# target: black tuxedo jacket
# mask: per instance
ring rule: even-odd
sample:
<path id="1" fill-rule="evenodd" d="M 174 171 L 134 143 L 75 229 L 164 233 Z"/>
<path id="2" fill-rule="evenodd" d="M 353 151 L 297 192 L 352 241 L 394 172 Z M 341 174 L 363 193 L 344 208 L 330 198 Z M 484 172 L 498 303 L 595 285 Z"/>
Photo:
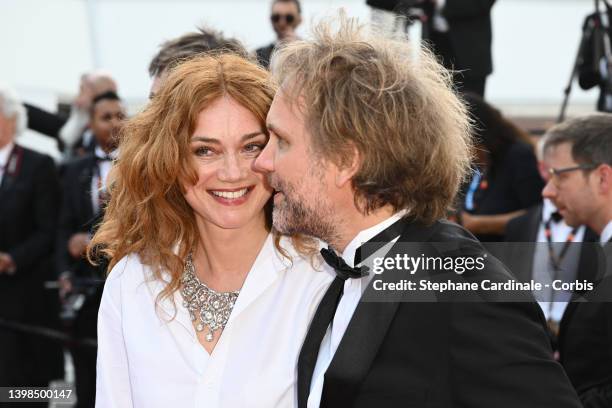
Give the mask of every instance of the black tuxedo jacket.
<path id="1" fill-rule="evenodd" d="M 560 365 L 553 360 L 542 314 L 537 304 L 527 298 L 523 303 L 455 302 L 450 297 L 438 302 L 368 302 L 360 301 L 326 373 L 320 407 L 487 407 L 549 407 L 553 408 L 580 407 L 576 394 Z M 428 227 L 407 222 L 398 242 L 437 242 L 452 243 L 461 247 L 461 253 L 482 254 L 482 246 L 471 234 L 455 224 L 439 221 Z M 465 278 L 474 279 L 508 280 L 512 275 L 495 259 L 489 256 L 485 270 Z M 303 381 L 302 367 L 298 367 L 298 389 Z M 398 252 L 396 244 L 386 257 L 394 257 Z M 391 276 L 392 270 L 379 276 Z"/>
<path id="2" fill-rule="evenodd" d="M 17 266 L 17 272 L 12 276 L 0 274 L 0 316 L 20 319 L 25 306 L 24 293 L 32 282 L 42 282 L 47 271 L 43 268 L 51 266 L 47 263 L 51 257 L 56 230 L 59 205 L 61 199 L 59 181 L 54 163 L 50 157 L 16 145 L 15 149 L 19 164 L 17 171 L 11 174 L 5 173 L 0 184 L 0 252 L 6 252 L 10 254 Z"/>
<path id="3" fill-rule="evenodd" d="M 256 56 L 259 64 L 266 68 L 269 68 L 271 56 L 276 46 L 276 42 L 274 42 L 266 46 L 256 49 Z"/>
<path id="4" fill-rule="evenodd" d="M 539 229 L 542 222 L 542 204 L 532 207 L 524 214 L 509 221 L 506 228 L 505 238 L 507 242 L 536 242 Z M 597 234 L 589 228 L 586 228 L 583 238 L 583 243 L 578 267 L 577 280 L 583 280 L 594 281 L 596 278 L 595 270 L 588 264 L 593 256 L 593 243 L 598 242 L 599 238 Z M 519 255 L 509 257 L 512 259 L 512 265 L 508 265 L 517 278 L 524 282 L 529 281 L 532 277 L 534 250 L 534 246 L 522 246 L 518 248 L 524 252 Z"/>
<path id="5" fill-rule="evenodd" d="M 463 75 L 468 78 L 484 78 L 493 71 L 491 44 L 492 44 L 491 9 L 496 0 L 447 0 L 442 12 L 449 25 L 449 31 L 445 33 L 432 31 L 431 42 L 442 58 L 446 67 L 453 67 L 457 70 L 465 70 Z"/>
<path id="6" fill-rule="evenodd" d="M 559 342 L 560 360 L 573 384 L 578 392 L 585 408 L 612 407 L 612 281 L 610 274 L 612 267 L 612 243 L 609 242 L 599 254 L 597 269 L 602 279 L 599 280 L 599 289 L 605 293 L 602 299 L 595 301 L 578 301 L 570 303 L 565 312 L 560 325 Z M 603 266 L 605 261 L 608 266 Z"/>
<path id="7" fill-rule="evenodd" d="M 88 233 L 92 232 L 94 227 L 101 219 L 101 212 L 94 212 L 91 195 L 91 182 L 96 170 L 97 164 L 94 155 L 89 155 L 67 164 L 64 170 L 62 183 L 63 189 L 63 197 L 57 237 L 56 266 L 58 274 L 69 270 L 77 276 L 90 278 L 99 277 L 99 268 L 95 268 L 88 263 L 86 259 L 74 260 L 70 255 L 67 248 L 68 242 L 73 234 L 83 232 Z"/>
<path id="8" fill-rule="evenodd" d="M 17 269 L 14 275 L 0 274 L 0 318 L 21 323 L 53 327 L 57 320 L 57 294 L 44 290 L 43 281 L 53 278 L 52 253 L 61 196 L 59 181 L 54 163 L 50 157 L 16 145 L 14 152 L 18 163 L 14 171 L 5 173 L 0 184 L 0 252 L 8 252 L 16 264 Z M 54 344 L 35 336 L 29 336 L 0 327 L 0 386 L 17 385 L 46 386 L 50 379 L 63 375 L 63 356 L 60 348 L 55 349 Z"/>

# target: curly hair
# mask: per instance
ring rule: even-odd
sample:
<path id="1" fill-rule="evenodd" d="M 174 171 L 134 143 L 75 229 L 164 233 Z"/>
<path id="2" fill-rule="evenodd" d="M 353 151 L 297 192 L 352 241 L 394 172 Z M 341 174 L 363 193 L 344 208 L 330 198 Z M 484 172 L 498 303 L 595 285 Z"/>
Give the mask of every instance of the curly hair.
<path id="1" fill-rule="evenodd" d="M 444 216 L 468 171 L 471 158 L 471 124 L 465 105 L 453 90 L 451 75 L 427 49 L 413 49 L 407 40 L 387 38 L 342 14 L 339 20 L 323 21 L 314 27 L 312 39 L 294 41 L 280 45 L 272 57 L 271 71 L 276 82 L 298 102 L 304 113 L 307 127 L 312 136 L 314 151 L 340 166 L 351 163 L 353 147 L 360 153 L 361 165 L 352 182 L 355 193 L 355 204 L 366 213 L 389 204 L 396 210 L 406 209 L 413 219 L 427 223 Z"/>
<path id="2" fill-rule="evenodd" d="M 185 259 L 196 244 L 198 236 L 194 212 L 184 197 L 183 186 L 198 181 L 189 147 L 199 113 L 219 98 L 229 96 L 253 113 L 265 130 L 265 120 L 275 92 L 266 70 L 239 56 L 227 53 L 197 57 L 175 67 L 159 92 L 141 112 L 128 121 L 121 131 L 119 150 L 120 156 L 110 174 L 108 183 L 111 196 L 103 220 L 91 242 L 88 251 L 90 261 L 104 258 L 109 262 L 108 271 L 123 257 L 132 253 L 137 254 L 143 263 L 151 267 L 156 279 L 162 279 L 162 270 L 170 274 L 170 280 L 159 297 L 168 297 L 179 288 Z M 295 235 L 292 240 L 295 248 L 302 254 L 312 254 L 315 242 Z M 275 244 L 280 253 L 287 257 L 287 252 L 280 247 L 280 235 L 275 230 Z M 271 217 L 267 216 L 267 224 L 271 229 Z M 267 204 L 269 215 L 271 206 L 270 200 Z"/>

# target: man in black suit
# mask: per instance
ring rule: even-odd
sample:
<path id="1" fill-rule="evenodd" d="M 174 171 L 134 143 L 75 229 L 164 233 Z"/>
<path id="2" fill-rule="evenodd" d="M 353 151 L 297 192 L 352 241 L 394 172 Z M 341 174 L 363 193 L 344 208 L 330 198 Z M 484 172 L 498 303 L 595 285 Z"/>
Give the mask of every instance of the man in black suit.
<path id="1" fill-rule="evenodd" d="M 91 265 L 84 256 L 94 228 L 101 219 L 108 196 L 106 192 L 106 180 L 114 159 L 116 159 L 117 136 L 125 115 L 124 108 L 118 96 L 113 92 L 108 92 L 94 98 L 90 112 L 90 126 L 96 141 L 95 152 L 66 165 L 63 177 L 63 199 L 59 222 L 56 256 L 56 267 L 60 274 L 63 294 L 71 292 L 75 284 L 86 281 L 91 283 L 97 280 L 101 283 L 85 289 L 85 302 L 78 312 L 74 325 L 74 333 L 77 338 L 96 339 L 97 315 L 105 270 L 103 263 L 97 266 Z M 72 351 L 74 359 L 78 403 L 78 407 L 89 407 L 94 405 L 95 397 L 95 376 L 96 354 L 95 348 L 77 345 Z"/>
<path id="2" fill-rule="evenodd" d="M 299 0 L 272 0 L 270 19 L 277 38 L 277 40 L 266 46 L 259 48 L 255 51 L 258 62 L 264 67 L 269 68 L 271 56 L 274 50 L 279 43 L 293 40 L 297 38 L 295 31 L 301 22 L 301 5 Z"/>
<path id="3" fill-rule="evenodd" d="M 596 266 L 597 286 L 594 291 L 582 295 L 568 306 L 561 322 L 559 337 L 560 360 L 577 391 L 585 408 L 612 407 L 612 292 L 611 288 L 612 258 L 610 242 L 612 238 L 612 114 L 601 113 L 576 118 L 555 126 L 547 132 L 545 148 L 550 150 L 551 177 L 543 192 L 543 196 L 553 201 L 568 224 L 574 226 L 584 224 L 600 235 L 600 240 L 607 263 L 601 262 Z"/>
<path id="4" fill-rule="evenodd" d="M 518 279 L 525 282 L 533 280 L 543 283 L 559 278 L 565 281 L 584 280 L 591 282 L 595 280 L 595 270 L 590 263 L 594 257 L 592 243 L 599 241 L 599 236 L 589 228 L 582 225 L 571 227 L 565 222 L 552 201 L 545 198 L 542 203 L 529 209 L 526 214 L 510 220 L 506 228 L 506 241 L 510 243 L 505 248 L 504 264 L 509 267 Z M 556 349 L 560 321 L 572 295 L 570 291 L 552 291 L 534 293 L 547 319 L 553 345 Z M 550 179 L 549 149 L 544 150 L 545 136 L 538 141 L 538 168 L 542 179 L 547 183 Z M 534 245 L 525 245 L 517 243 L 539 243 Z"/>
<path id="5" fill-rule="evenodd" d="M 55 166 L 51 158 L 22 147 L 15 142 L 15 136 L 24 132 L 26 120 L 25 110 L 13 91 L 0 87 L 0 319 L 27 324 L 46 324 L 48 306 L 45 302 L 43 281 L 49 278 L 50 266 L 48 262 L 51 257 L 60 199 L 59 182 Z M 41 345 L 38 338 L 0 327 L 0 386 L 46 386 L 50 380 L 47 369 L 51 356 L 46 344 Z M 47 352 L 47 357 L 32 364 L 32 354 L 41 357 L 37 352 L 43 347 Z M 54 349 L 56 359 L 63 359 L 59 349 Z"/>
<path id="6" fill-rule="evenodd" d="M 484 97 L 487 76 L 492 73 L 493 69 L 491 48 L 492 40 L 491 10 L 495 0 L 446 0 L 435 2 L 438 4 L 437 11 L 431 24 L 430 38 L 435 52 L 441 57 L 445 67 L 457 71 L 454 76 L 459 88 L 466 92 L 472 92 Z"/>
<path id="7" fill-rule="evenodd" d="M 517 296 L 518 303 L 485 301 L 478 298 L 508 300 L 505 293 L 422 291 L 379 291 L 380 283 L 403 283 L 397 277 L 411 279 L 406 268 L 386 264 L 388 260 L 447 256 L 454 259 L 482 254 L 483 269 L 468 271 L 452 270 L 429 275 L 421 268 L 412 276 L 435 283 L 438 279 L 482 283 L 486 280 L 512 282 L 512 276 L 494 257 L 486 257 L 478 241 L 460 226 L 441 220 L 450 206 L 470 163 L 470 125 L 465 109 L 444 79 L 443 69 L 425 52 L 413 58 L 406 41 L 387 40 L 343 18 L 336 33 L 327 22 L 316 27 L 314 39 L 282 47 L 277 55 L 279 71 L 272 72 L 281 87 L 273 102 L 267 118 L 270 140 L 253 165 L 269 174 L 270 185 L 275 189 L 273 219 L 275 228 L 286 233 L 303 233 L 327 241 L 331 248 L 321 252 L 326 262 L 338 272 L 316 311 L 298 360 L 298 407 L 319 407 L 580 407 L 578 399 L 560 365 L 553 360 L 542 314 L 529 293 Z M 371 262 L 384 259 L 383 271 L 357 267 L 367 262 L 374 250 L 377 254 Z M 411 243 L 420 243 L 419 251 L 405 248 Z"/>

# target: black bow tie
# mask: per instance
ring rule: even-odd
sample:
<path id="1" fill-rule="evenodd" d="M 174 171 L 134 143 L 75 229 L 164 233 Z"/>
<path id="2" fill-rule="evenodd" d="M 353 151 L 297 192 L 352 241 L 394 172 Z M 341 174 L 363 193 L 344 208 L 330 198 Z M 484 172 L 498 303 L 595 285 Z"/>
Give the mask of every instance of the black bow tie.
<path id="1" fill-rule="evenodd" d="M 563 216 L 557 211 L 556 211 L 551 214 L 551 218 L 550 219 L 556 223 L 557 223 L 563 220 Z"/>
<path id="2" fill-rule="evenodd" d="M 96 154 L 95 158 L 96 162 L 111 161 L 113 161 L 113 159 L 112 157 L 107 155 L 103 156 L 97 156 Z"/>
<path id="3" fill-rule="evenodd" d="M 357 267 L 351 267 L 339 256 L 332 250 L 328 248 L 324 248 L 320 250 L 321 254 L 326 263 L 336 271 L 337 276 L 343 280 L 358 278 L 360 278 L 368 275 L 369 268 L 365 266 Z"/>

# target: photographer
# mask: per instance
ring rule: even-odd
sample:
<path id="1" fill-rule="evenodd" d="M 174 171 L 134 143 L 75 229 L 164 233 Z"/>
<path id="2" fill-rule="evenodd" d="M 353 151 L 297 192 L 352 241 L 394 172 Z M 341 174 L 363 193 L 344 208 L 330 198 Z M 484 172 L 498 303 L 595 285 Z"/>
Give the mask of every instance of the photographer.
<path id="1" fill-rule="evenodd" d="M 491 46 L 492 42 L 491 8 L 496 0 L 427 0 L 435 4 L 435 11 L 431 26 L 430 40 L 434 50 L 441 58 L 445 67 L 455 71 L 454 79 L 459 89 L 465 92 L 472 92 L 484 98 L 487 77 L 493 70 Z"/>
<path id="2" fill-rule="evenodd" d="M 596 86 L 600 86 L 600 92 L 597 104 L 597 110 L 604 112 L 612 112 L 612 88 L 610 84 L 608 63 L 609 54 L 607 55 L 605 42 L 611 38 L 609 25 L 610 17 L 610 9 L 606 2 L 606 16 L 598 12 L 592 14 L 586 17 L 583 27 L 584 37 L 583 41 L 584 47 L 579 55 L 578 70 L 579 86 L 585 90 L 591 89 Z M 603 19 L 607 19 L 608 24 L 602 25 Z"/>

